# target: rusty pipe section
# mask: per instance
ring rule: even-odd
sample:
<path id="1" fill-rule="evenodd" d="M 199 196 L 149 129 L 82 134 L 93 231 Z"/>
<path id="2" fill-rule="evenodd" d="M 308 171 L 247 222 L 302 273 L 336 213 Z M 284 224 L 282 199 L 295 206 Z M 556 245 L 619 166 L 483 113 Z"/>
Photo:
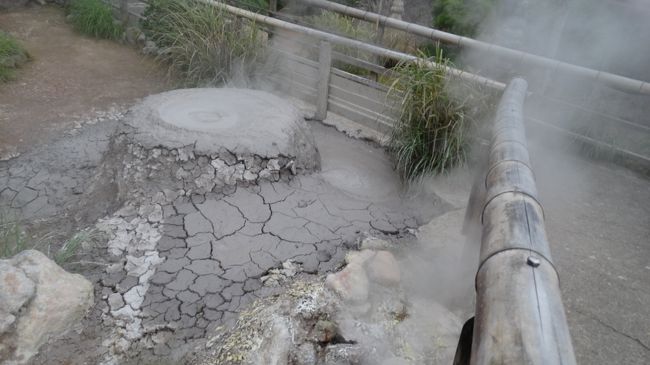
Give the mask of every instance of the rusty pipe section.
<path id="1" fill-rule="evenodd" d="M 514 79 L 508 85 L 500 101 L 493 130 L 485 186 L 486 192 L 481 217 L 483 227 L 482 233 L 480 259 L 476 279 L 477 301 L 471 355 L 471 364 L 479 365 L 510 364 L 557 364 L 572 365 L 576 363 L 560 292 L 558 274 L 552 262 L 545 230 L 543 209 L 537 198 L 537 192 L 528 152 L 523 121 L 523 105 L 528 84 L 522 79 Z"/>

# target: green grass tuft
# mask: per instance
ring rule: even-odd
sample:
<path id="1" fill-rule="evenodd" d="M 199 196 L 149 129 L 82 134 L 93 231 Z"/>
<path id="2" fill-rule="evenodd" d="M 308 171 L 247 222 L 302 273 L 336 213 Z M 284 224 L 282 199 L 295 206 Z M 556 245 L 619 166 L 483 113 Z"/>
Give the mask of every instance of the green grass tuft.
<path id="1" fill-rule="evenodd" d="M 255 23 L 244 19 L 236 19 L 225 11 L 206 4 L 190 0 L 151 0 L 144 14 L 145 19 L 142 23 L 143 30 L 148 39 L 152 40 L 159 48 L 158 60 L 169 66 L 169 73 L 184 81 L 185 86 L 195 86 L 218 85 L 227 82 L 236 76 L 248 75 L 264 51 L 264 35 Z"/>
<path id="2" fill-rule="evenodd" d="M 98 237 L 94 231 L 79 231 L 64 243 L 60 249 L 54 254 L 54 260 L 58 265 L 63 265 L 69 262 L 77 253 L 84 243 L 92 242 Z"/>
<path id="3" fill-rule="evenodd" d="M 13 218 L 4 213 L 0 213 L 0 258 L 9 258 L 26 249 L 30 248 L 27 242 L 26 234 L 16 219 Z"/>
<path id="4" fill-rule="evenodd" d="M 436 67 L 430 67 L 422 63 L 406 62 L 401 63 L 395 68 L 399 75 L 391 87 L 391 93 L 399 92 L 403 96 L 398 119 L 389 140 L 389 150 L 393 156 L 396 168 L 404 180 L 413 180 L 421 176 L 432 173 L 443 173 L 456 166 L 465 162 L 468 150 L 468 145 L 477 117 L 486 115 L 487 111 L 485 107 L 476 108 L 484 100 L 476 95 L 482 92 L 467 82 L 446 73 L 446 68 L 452 64 L 442 56 L 442 51 L 438 48 L 435 59 Z"/>
<path id="5" fill-rule="evenodd" d="M 4 32 L 0 31 L 0 82 L 6 82 L 15 78 L 15 69 L 24 63 L 29 60 L 29 55 L 18 42 L 15 38 Z"/>
<path id="6" fill-rule="evenodd" d="M 99 38 L 110 39 L 120 39 L 124 28 L 113 18 L 111 7 L 100 0 L 72 0 L 67 7 L 67 11 L 71 23 L 76 31 L 84 34 Z"/>

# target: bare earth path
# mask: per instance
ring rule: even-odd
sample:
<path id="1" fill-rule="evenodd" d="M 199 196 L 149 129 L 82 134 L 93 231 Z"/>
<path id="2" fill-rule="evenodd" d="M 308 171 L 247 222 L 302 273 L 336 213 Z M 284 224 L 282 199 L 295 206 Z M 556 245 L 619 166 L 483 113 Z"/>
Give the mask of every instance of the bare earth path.
<path id="1" fill-rule="evenodd" d="M 164 75 L 151 59 L 143 56 L 135 49 L 112 41 L 92 39 L 76 33 L 65 21 L 63 9 L 53 6 L 33 6 L 5 13 L 0 13 L 0 29 L 9 32 L 21 41 L 34 60 L 21 69 L 16 80 L 0 86 L 0 157 L 14 150 L 21 152 L 28 150 L 30 145 L 42 143 L 56 130 L 64 127 L 71 122 L 82 118 L 95 110 L 106 110 L 115 105 L 131 104 L 134 100 L 167 88 Z"/>

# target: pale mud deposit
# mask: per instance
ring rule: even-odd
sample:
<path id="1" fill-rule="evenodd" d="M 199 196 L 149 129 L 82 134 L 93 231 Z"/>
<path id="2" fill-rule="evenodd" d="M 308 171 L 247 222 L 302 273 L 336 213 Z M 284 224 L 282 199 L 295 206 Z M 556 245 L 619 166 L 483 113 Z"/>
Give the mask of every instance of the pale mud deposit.
<path id="1" fill-rule="evenodd" d="M 88 263 L 75 268 L 94 282 L 96 303 L 78 331 L 65 334 L 62 338 L 42 347 L 32 364 L 93 363 L 157 363 L 181 358 L 219 327 L 233 325 L 241 311 L 257 299 L 282 292 L 297 277 L 322 283 L 322 275 L 341 269 L 348 249 L 358 249 L 364 237 L 384 238 L 395 251 L 415 241 L 414 230 L 447 210 L 449 206 L 433 195 L 401 196 L 402 189 L 382 149 L 365 142 L 350 139 L 330 128 L 306 123 L 293 104 L 267 93 L 240 89 L 200 89 L 173 91 L 149 97 L 116 121 L 107 120 L 88 126 L 41 149 L 0 164 L 0 206 L 31 220 L 35 229 L 58 227 L 62 237 L 89 226 L 103 233 L 100 244 L 84 248 L 79 256 Z"/>

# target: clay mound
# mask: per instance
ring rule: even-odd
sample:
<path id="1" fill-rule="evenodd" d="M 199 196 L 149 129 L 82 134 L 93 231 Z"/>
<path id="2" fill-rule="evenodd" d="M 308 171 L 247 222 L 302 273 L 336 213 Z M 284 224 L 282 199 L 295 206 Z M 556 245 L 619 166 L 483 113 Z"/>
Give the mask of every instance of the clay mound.
<path id="1" fill-rule="evenodd" d="M 265 158 L 285 157 L 295 161 L 295 167 L 304 170 L 313 170 L 320 166 L 320 158 L 311 131 L 301 114 L 292 104 L 272 94 L 258 90 L 227 88 L 199 88 L 175 90 L 147 97 L 142 103 L 134 107 L 125 121 L 127 125 L 135 129 L 133 135 L 137 142 L 145 148 L 158 147 L 165 147 L 170 149 L 193 145 L 195 152 L 203 154 L 217 153 L 224 148 L 237 156 L 255 155 Z"/>

